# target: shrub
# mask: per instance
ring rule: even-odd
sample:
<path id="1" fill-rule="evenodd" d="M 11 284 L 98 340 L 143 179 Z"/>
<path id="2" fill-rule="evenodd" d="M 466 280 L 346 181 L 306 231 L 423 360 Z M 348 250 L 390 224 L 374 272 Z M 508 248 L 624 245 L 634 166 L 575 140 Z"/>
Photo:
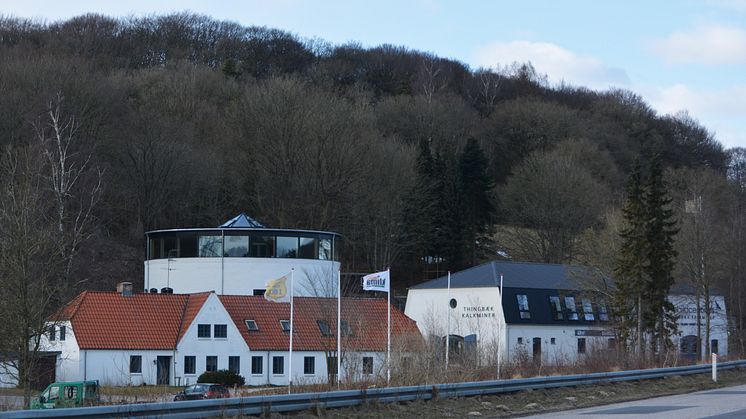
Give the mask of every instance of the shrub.
<path id="1" fill-rule="evenodd" d="M 221 384 L 227 387 L 242 386 L 245 384 L 245 377 L 227 370 L 219 370 L 215 371 L 205 372 L 198 377 L 197 382 L 200 383 L 210 383 Z"/>

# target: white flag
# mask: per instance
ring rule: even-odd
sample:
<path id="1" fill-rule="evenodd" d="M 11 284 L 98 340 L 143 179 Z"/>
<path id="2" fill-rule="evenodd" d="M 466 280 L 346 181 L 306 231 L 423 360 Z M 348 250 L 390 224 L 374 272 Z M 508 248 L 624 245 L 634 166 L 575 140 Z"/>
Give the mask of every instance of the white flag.
<path id="1" fill-rule="evenodd" d="M 390 292 L 390 277 L 388 269 L 387 271 L 378 272 L 367 275 L 362 278 L 362 282 L 363 290 L 369 291 L 373 291 Z"/>
<path id="2" fill-rule="evenodd" d="M 290 302 L 290 293 L 288 292 L 288 288 L 286 284 L 287 280 L 287 275 L 286 275 L 277 279 L 267 281 L 266 285 L 266 289 L 264 294 L 264 298 L 269 301 L 276 302 Z"/>

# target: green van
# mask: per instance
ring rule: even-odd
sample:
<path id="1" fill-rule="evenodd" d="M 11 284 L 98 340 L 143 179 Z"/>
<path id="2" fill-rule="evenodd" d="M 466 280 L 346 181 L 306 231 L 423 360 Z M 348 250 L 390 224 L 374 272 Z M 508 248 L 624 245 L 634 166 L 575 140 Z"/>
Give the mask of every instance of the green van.
<path id="1" fill-rule="evenodd" d="M 96 405 L 99 401 L 99 385 L 97 380 L 93 381 L 59 382 L 50 384 L 39 396 L 31 401 L 31 409 L 46 409 L 70 407 L 79 407 Z"/>

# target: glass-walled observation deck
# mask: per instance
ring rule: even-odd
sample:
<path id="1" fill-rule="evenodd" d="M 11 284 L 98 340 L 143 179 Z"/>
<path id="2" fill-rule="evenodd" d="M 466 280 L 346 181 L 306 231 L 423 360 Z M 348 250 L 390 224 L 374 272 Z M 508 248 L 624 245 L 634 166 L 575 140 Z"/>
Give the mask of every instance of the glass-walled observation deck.
<path id="1" fill-rule="evenodd" d="M 257 228 L 231 228 L 157 230 L 146 233 L 146 260 L 189 258 L 275 258 L 324 260 L 339 261 L 340 234 L 330 232 Z"/>

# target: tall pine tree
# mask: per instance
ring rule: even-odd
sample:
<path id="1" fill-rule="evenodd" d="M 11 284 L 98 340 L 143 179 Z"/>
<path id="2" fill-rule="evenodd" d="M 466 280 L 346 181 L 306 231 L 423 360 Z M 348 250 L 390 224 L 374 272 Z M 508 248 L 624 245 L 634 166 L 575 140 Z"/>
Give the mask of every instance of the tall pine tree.
<path id="1" fill-rule="evenodd" d="M 640 163 L 637 161 L 629 178 L 627 188 L 627 198 L 623 211 L 625 225 L 620 234 L 623 241 L 614 271 L 616 278 L 615 310 L 618 318 L 622 319 L 621 329 L 622 339 L 627 340 L 632 336 L 631 330 L 635 329 L 634 340 L 637 352 L 642 354 L 643 344 L 643 318 L 646 284 L 647 280 L 646 263 L 647 244 L 645 223 L 647 216 Z"/>
<path id="2" fill-rule="evenodd" d="M 474 138 L 470 138 L 459 158 L 459 189 L 461 209 L 460 218 L 463 227 L 461 231 L 465 254 L 460 267 L 473 266 L 477 264 L 479 260 L 486 256 L 486 251 L 490 248 L 492 231 L 495 213 L 495 208 L 493 192 L 495 184 L 489 174 L 488 160 L 484 152 Z"/>
<path id="3" fill-rule="evenodd" d="M 648 327 L 654 334 L 652 351 L 661 350 L 670 342 L 670 337 L 675 331 L 675 323 L 671 319 L 674 308 L 671 302 L 667 298 L 670 289 L 674 282 L 673 273 L 676 261 L 677 253 L 674 247 L 674 238 L 678 231 L 671 206 L 672 199 L 668 195 L 664 182 L 660 158 L 656 156 L 651 161 L 650 172 L 645 191 L 645 205 L 647 213 L 646 232 L 646 240 L 648 244 L 646 257 L 647 261 L 646 271 L 649 278 L 648 284 L 649 306 L 647 313 L 646 320 Z"/>

